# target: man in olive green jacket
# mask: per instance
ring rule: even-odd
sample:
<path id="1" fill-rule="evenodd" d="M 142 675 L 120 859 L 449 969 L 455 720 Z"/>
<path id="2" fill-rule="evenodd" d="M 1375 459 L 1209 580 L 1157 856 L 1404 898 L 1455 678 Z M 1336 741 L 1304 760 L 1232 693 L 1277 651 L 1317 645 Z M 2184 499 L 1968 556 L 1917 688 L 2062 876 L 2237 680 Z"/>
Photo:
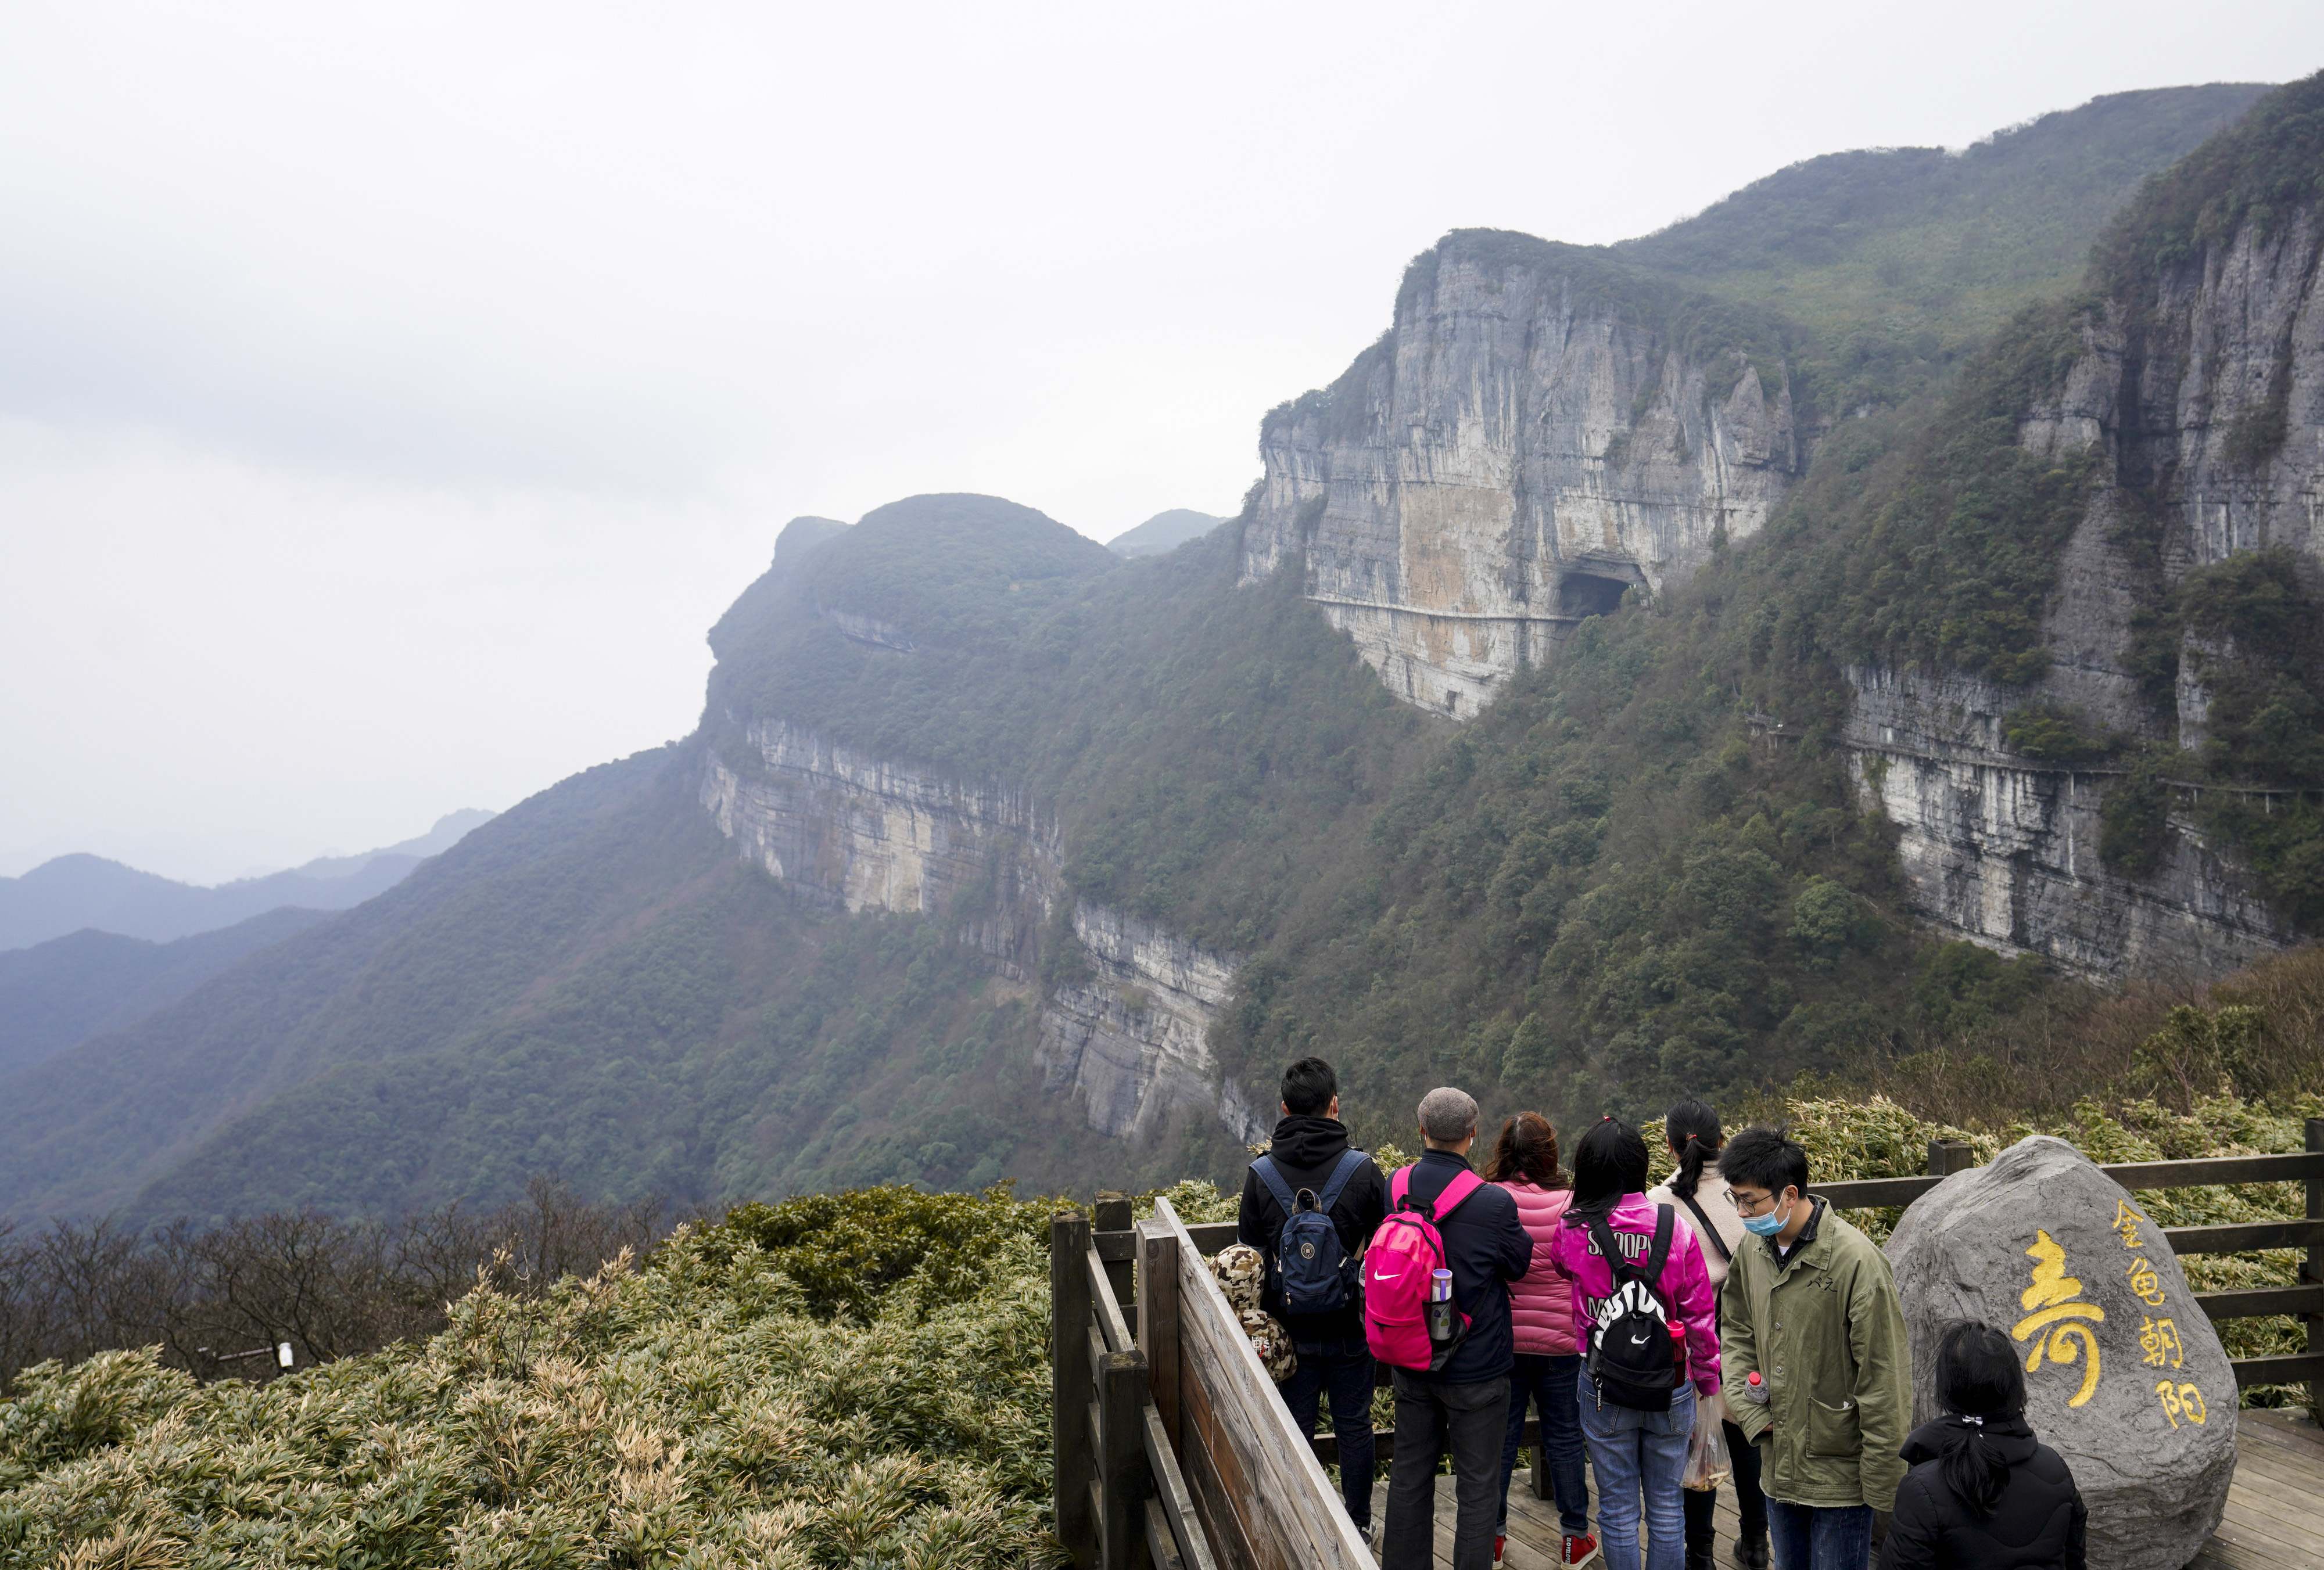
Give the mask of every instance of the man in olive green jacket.
<path id="1" fill-rule="evenodd" d="M 1876 1515 L 1883 1526 L 1906 1468 L 1900 1451 L 1910 1427 L 1912 1388 L 1905 1327 L 1890 1264 L 1876 1244 L 1807 1190 L 1809 1172 L 1805 1149 L 1775 1131 L 1756 1127 L 1738 1134 L 1720 1154 L 1720 1171 L 1751 1236 L 1737 1250 L 1720 1295 L 1723 1388 L 1730 1417 L 1759 1450 L 1775 1562 L 1782 1570 L 1866 1570 L 1873 1543 Z M 1752 1399 L 1751 1375 L 1759 1375 L 1762 1400 Z"/>

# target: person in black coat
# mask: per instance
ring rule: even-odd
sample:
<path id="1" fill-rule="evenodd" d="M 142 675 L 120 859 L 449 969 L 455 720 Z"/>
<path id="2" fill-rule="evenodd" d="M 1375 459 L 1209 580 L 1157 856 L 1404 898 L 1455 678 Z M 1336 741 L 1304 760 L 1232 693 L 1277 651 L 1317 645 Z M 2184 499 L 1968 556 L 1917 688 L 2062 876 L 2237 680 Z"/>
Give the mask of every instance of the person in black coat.
<path id="1" fill-rule="evenodd" d="M 1881 1561 L 1882 1570 L 2086 1570 L 2087 1510 L 2068 1466 L 2054 1450 L 2039 1443 L 2024 1419 L 2026 1387 L 2015 1349 L 1997 1329 L 1980 1322 L 1962 1322 L 1946 1331 L 1936 1361 L 1936 1393 L 1950 1415 L 1914 1429 L 1901 1452 L 1911 1468 L 1897 1494 Z"/>
<path id="2" fill-rule="evenodd" d="M 1281 1302 L 1277 1253 L 1286 1214 L 1255 1171 L 1247 1172 L 1238 1222 L 1238 1240 L 1263 1252 L 1268 1262 L 1261 1307 L 1282 1319 L 1292 1341 L 1297 1364 L 1279 1390 L 1302 1433 L 1313 1432 L 1322 1398 L 1328 1392 L 1340 1450 L 1343 1501 L 1355 1526 L 1370 1533 L 1374 1445 L 1370 1414 L 1376 1364 L 1367 1344 L 1360 1299 L 1335 1311 L 1294 1315 Z M 1335 1072 L 1326 1061 L 1311 1056 L 1287 1067 L 1281 1079 L 1282 1119 L 1275 1125 L 1268 1156 L 1295 1197 L 1305 1189 L 1322 1196 L 1350 1143 L 1340 1116 Z M 1386 1214 L 1387 1185 L 1376 1164 L 1367 1157 L 1354 1169 L 1330 1210 L 1347 1258 L 1359 1258 Z"/>

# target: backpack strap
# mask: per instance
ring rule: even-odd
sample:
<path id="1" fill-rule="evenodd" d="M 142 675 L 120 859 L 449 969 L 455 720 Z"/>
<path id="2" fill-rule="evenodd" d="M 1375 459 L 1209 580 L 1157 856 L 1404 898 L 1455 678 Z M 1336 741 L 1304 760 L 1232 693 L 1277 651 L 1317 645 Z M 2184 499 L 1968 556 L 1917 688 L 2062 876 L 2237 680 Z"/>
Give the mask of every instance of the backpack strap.
<path id="1" fill-rule="evenodd" d="M 1425 1211 L 1432 1224 L 1439 1224 L 1464 1201 L 1485 1186 L 1473 1171 L 1465 1168 L 1455 1175 L 1440 1192 L 1434 1202 L 1409 1200 L 1409 1176 L 1418 1163 L 1397 1171 L 1390 1180 L 1389 1212 L 1393 1214 L 1406 1206 L 1408 1199 L 1412 1207 Z"/>
<path id="2" fill-rule="evenodd" d="M 1439 1226 L 1467 1199 L 1485 1187 L 1484 1183 L 1472 1170 L 1464 1169 L 1453 1177 L 1438 1195 L 1433 1218 Z"/>
<path id="3" fill-rule="evenodd" d="M 1296 1211 L 1296 1197 L 1270 1156 L 1262 1156 L 1252 1161 L 1250 1169 L 1268 1188 L 1282 1209 L 1286 1222 Z"/>
<path id="4" fill-rule="evenodd" d="M 1657 1205 L 1655 1226 L 1649 1252 L 1646 1277 L 1648 1287 L 1661 1296 L 1660 1281 L 1671 1245 L 1674 1224 L 1674 1211 L 1669 1205 Z"/>
<path id="5" fill-rule="evenodd" d="M 1365 1152 L 1351 1147 L 1344 1151 L 1336 1168 L 1318 1198 L 1318 1209 L 1329 1215 L 1358 1168 L 1368 1159 Z"/>
<path id="6" fill-rule="evenodd" d="M 1640 1273 L 1619 1248 L 1606 1217 L 1590 1219 L 1586 1224 L 1589 1235 L 1600 1254 L 1609 1263 L 1613 1282 L 1617 1287 L 1631 1280 L 1640 1279 Z"/>
<path id="7" fill-rule="evenodd" d="M 1698 1224 L 1703 1240 L 1715 1249 L 1723 1262 L 1731 1262 L 1731 1253 L 1716 1227 L 1706 1214 L 1694 1195 L 1681 1196 Z"/>

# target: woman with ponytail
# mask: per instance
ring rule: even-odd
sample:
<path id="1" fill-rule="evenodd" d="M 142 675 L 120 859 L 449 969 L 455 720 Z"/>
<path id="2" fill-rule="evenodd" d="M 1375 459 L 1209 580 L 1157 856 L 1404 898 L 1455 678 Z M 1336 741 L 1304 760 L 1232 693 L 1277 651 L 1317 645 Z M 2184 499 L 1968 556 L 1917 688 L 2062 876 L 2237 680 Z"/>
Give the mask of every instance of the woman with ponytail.
<path id="1" fill-rule="evenodd" d="M 1881 1562 L 1883 1570 L 2086 1570 L 2086 1510 L 2068 1467 L 2055 1451 L 2038 1443 L 2024 1419 L 2025 1383 L 2015 1349 L 2000 1331 L 1980 1322 L 1961 1322 L 1949 1328 L 1940 1343 L 1935 1365 L 1935 1393 L 1949 1415 L 1915 1429 L 1903 1448 L 1911 1469 L 1898 1492 Z"/>
<path id="2" fill-rule="evenodd" d="M 1598 1557 L 1598 1545 L 1589 1528 L 1585 1455 L 1576 1390 L 1582 1358 L 1575 1342 L 1570 1282 L 1549 1262 L 1555 1232 L 1572 1198 L 1572 1180 L 1560 1170 L 1556 1131 L 1540 1113 L 1526 1111 L 1505 1121 L 1484 1175 L 1516 1199 L 1520 1224 L 1535 1242 L 1534 1262 L 1528 1273 L 1509 1287 L 1516 1350 L 1501 1473 L 1501 1516 L 1496 1533 L 1496 1562 L 1506 1539 L 1507 1499 L 1529 1404 L 1536 1408 L 1563 1536 L 1560 1565 L 1584 1565 Z"/>
<path id="3" fill-rule="evenodd" d="M 1687 1098 L 1670 1107 L 1663 1125 L 1667 1147 L 1679 1168 L 1671 1179 L 1647 1194 L 1650 1200 L 1672 1206 L 1698 1239 L 1715 1299 L 1726 1281 L 1730 1260 L 1748 1235 L 1716 1167 L 1724 1135 L 1717 1112 L 1703 1101 Z M 1737 1425 L 1725 1419 L 1723 1397 L 1713 1397 L 1720 1406 L 1723 1434 L 1731 1460 L 1739 1530 L 1734 1561 L 1740 1570 L 1766 1570 L 1770 1564 L 1767 1509 L 1760 1483 L 1760 1455 Z M 1716 1490 L 1687 1490 L 1683 1498 L 1687 1556 L 1690 1570 L 1705 1570 L 1713 1564 Z"/>

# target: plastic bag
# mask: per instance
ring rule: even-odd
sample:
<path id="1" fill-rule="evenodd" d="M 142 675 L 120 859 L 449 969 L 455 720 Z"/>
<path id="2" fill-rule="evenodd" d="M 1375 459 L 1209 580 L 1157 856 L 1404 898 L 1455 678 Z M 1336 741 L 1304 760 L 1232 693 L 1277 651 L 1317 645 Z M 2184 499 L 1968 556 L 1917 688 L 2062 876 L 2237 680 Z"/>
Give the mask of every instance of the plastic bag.
<path id="1" fill-rule="evenodd" d="M 1732 1464 L 1723 1435 L 1722 1403 L 1713 1397 L 1697 1401 L 1694 1425 L 1681 1480 L 1683 1488 L 1701 1491 L 1713 1491 L 1731 1476 Z"/>

